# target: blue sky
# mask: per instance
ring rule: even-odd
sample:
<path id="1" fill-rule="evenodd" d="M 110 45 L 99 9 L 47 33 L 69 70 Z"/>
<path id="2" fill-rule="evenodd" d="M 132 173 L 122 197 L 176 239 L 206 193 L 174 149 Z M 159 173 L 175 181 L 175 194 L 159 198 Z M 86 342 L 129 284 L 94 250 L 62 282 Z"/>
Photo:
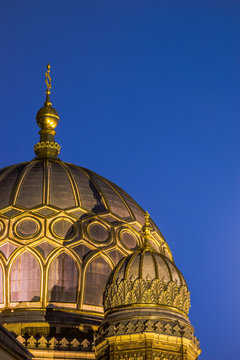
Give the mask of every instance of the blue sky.
<path id="1" fill-rule="evenodd" d="M 0 5 L 0 36 L 1 46 L 0 69 L 1 120 L 0 167 L 33 159 L 33 146 L 38 140 L 38 130 L 35 120 L 36 113 L 44 101 L 44 72 L 48 61 L 52 66 L 52 101 L 60 116 L 56 139 L 62 147 L 60 159 L 86 167 L 106 177 L 126 190 L 144 209 L 148 210 L 168 241 L 176 263 L 186 277 L 191 292 L 192 304 L 190 316 L 203 350 L 200 360 L 224 360 L 239 357 L 239 307 L 240 297 L 239 282 L 240 228 L 239 224 L 240 204 L 240 41 L 240 1 L 226 1 L 96 0 L 80 1 L 42 0 L 28 1 L 2 1 Z"/>

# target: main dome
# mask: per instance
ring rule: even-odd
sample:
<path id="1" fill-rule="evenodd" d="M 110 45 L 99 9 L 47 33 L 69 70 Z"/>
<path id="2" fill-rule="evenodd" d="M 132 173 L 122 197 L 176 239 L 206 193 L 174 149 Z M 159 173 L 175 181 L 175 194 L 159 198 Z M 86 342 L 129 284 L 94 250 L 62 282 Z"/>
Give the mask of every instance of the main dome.
<path id="1" fill-rule="evenodd" d="M 105 286 L 109 275 L 120 259 L 130 254 L 142 244 L 140 232 L 145 219 L 143 209 L 122 189 L 108 180 L 90 170 L 62 161 L 58 158 L 60 147 L 55 141 L 55 129 L 59 119 L 57 111 L 53 108 L 49 98 L 51 85 L 49 65 L 46 77 L 47 88 L 45 105 L 37 114 L 36 119 L 40 129 L 40 140 L 34 147 L 36 157 L 32 161 L 10 166 L 0 170 L 0 321 L 7 324 L 8 329 L 22 335 L 25 331 L 48 335 L 51 328 L 63 334 L 66 328 L 79 328 L 80 324 L 92 326 L 99 324 L 103 315 L 102 299 Z M 172 260 L 172 255 L 166 242 L 156 225 L 151 221 L 152 231 L 151 244 L 159 252 Z M 16 328 L 13 324 L 18 324 Z"/>
<path id="2" fill-rule="evenodd" d="M 92 324 L 103 314 L 102 295 L 109 274 L 121 258 L 126 256 L 142 244 L 140 232 L 144 219 L 144 211 L 125 191 L 106 179 L 87 169 L 51 158 L 41 159 L 32 159 L 32 161 L 10 166 L 0 170 L 0 307 L 3 311 L 0 316 L 2 321 L 9 321 L 16 316 L 15 310 L 21 317 L 21 311 L 31 310 L 29 318 L 34 314 L 39 323 L 47 311 L 74 311 L 80 323 L 79 317 Z M 151 221 L 154 230 L 151 242 L 155 248 L 171 260 L 172 256 L 167 244 L 157 226 Z M 5 314 L 6 309 L 12 309 L 11 316 Z M 72 315 L 63 321 L 70 321 Z"/>

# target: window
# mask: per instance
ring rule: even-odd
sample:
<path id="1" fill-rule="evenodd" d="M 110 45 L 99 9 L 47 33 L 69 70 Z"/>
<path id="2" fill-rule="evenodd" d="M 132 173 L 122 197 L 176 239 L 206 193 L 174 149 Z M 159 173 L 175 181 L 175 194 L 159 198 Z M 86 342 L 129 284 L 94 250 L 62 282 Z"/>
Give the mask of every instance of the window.
<path id="1" fill-rule="evenodd" d="M 3 283 L 4 285 L 3 280 L 3 271 L 1 263 L 0 264 L 0 303 L 3 303 Z"/>
<path id="2" fill-rule="evenodd" d="M 106 283 L 111 271 L 110 265 L 102 258 L 98 257 L 89 264 L 86 273 L 85 284 L 84 303 L 89 305 L 102 306 L 103 291 L 104 291 Z"/>
<path id="3" fill-rule="evenodd" d="M 11 274 L 10 282 L 11 294 L 11 302 L 32 301 L 40 301 L 40 293 L 41 273 L 40 266 L 36 258 L 29 252 L 25 252 L 17 258 L 12 267 Z"/>
<path id="4" fill-rule="evenodd" d="M 75 262 L 69 255 L 65 253 L 61 253 L 56 259 L 54 259 L 50 266 L 49 272 L 48 293 L 48 301 L 55 302 L 69 302 L 71 303 L 76 302 L 77 297 L 78 279 L 78 270 Z"/>

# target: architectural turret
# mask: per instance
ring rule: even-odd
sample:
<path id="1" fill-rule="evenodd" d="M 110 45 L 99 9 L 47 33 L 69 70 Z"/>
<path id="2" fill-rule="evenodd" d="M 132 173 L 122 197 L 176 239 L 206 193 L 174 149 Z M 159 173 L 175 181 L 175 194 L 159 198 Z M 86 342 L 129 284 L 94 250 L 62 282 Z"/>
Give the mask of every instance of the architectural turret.
<path id="1" fill-rule="evenodd" d="M 200 352 L 198 340 L 194 336 L 194 330 L 188 319 L 188 313 L 190 305 L 190 295 L 185 280 L 173 261 L 153 249 L 149 242 L 151 235 L 151 230 L 148 213 L 146 213 L 146 222 L 142 229 L 143 245 L 133 253 L 121 260 L 112 272 L 107 283 L 103 301 L 105 316 L 97 334 L 96 343 L 96 356 L 98 360 L 128 359 L 137 360 L 154 360 L 167 359 L 196 360 Z"/>

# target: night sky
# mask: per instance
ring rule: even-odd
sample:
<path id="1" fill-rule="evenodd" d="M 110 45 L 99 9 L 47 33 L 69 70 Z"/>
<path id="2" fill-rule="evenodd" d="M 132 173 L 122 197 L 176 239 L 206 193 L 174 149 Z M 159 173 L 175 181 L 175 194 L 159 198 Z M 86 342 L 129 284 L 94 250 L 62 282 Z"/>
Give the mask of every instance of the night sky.
<path id="1" fill-rule="evenodd" d="M 0 99 L 1 117 L 0 168 L 8 165 L 30 160 L 34 157 L 33 147 L 39 138 L 35 116 L 45 99 L 44 74 L 48 61 L 51 65 L 52 87 L 51 99 L 60 116 L 56 140 L 62 147 L 60 156 L 62 160 L 88 168 L 111 180 L 130 194 L 144 209 L 148 210 L 167 240 L 177 265 L 185 276 L 191 292 L 190 319 L 196 330 L 202 350 L 201 360 L 222 360 L 239 358 L 240 298 L 239 282 L 240 272 L 239 258 L 240 254 L 240 76 L 240 1 L 207 1 L 95 0 L 79 1 L 43 0 L 0 0 Z"/>

